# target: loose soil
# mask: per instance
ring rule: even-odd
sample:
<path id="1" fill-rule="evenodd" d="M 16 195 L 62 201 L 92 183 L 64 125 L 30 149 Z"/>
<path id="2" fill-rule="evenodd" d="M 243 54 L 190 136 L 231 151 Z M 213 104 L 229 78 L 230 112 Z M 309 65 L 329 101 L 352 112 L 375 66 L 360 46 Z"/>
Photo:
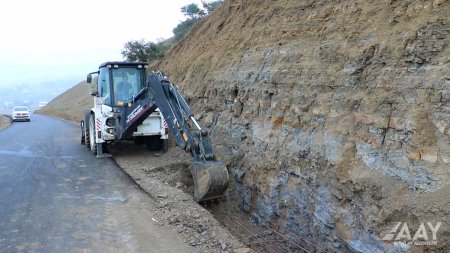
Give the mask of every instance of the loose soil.
<path id="1" fill-rule="evenodd" d="M 193 180 L 189 168 L 190 157 L 172 145 L 167 153 L 162 153 L 158 151 L 149 151 L 143 145 L 139 146 L 131 142 L 124 141 L 115 143 L 108 147 L 108 151 L 112 154 L 117 164 L 146 192 L 158 203 L 158 209 L 156 212 L 155 219 L 162 224 L 174 227 L 185 238 L 185 242 L 198 249 L 202 252 L 253 252 L 250 248 L 252 245 L 247 246 L 234 237 L 238 234 L 233 234 L 224 228 L 220 222 L 225 222 L 229 217 L 224 217 L 220 212 L 212 213 L 208 212 L 213 210 L 212 206 L 219 206 L 218 202 L 212 202 L 202 206 L 193 200 Z M 238 229 L 238 227 L 229 226 L 232 229 Z M 228 219 L 234 219 L 233 216 Z"/>

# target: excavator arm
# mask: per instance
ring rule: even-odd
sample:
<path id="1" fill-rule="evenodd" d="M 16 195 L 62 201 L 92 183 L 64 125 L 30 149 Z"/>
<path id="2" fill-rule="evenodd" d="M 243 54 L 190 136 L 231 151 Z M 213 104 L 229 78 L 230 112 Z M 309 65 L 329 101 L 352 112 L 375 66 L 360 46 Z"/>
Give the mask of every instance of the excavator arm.
<path id="1" fill-rule="evenodd" d="M 203 131 L 195 119 L 191 110 L 185 100 L 181 95 L 179 90 L 176 86 L 169 82 L 165 76 L 162 73 L 158 72 L 150 74 L 147 84 L 149 88 L 148 92 L 162 112 L 171 131 L 176 141 L 177 146 L 190 153 L 194 161 L 198 162 L 207 161 L 215 161 L 215 157 L 212 148 L 210 138 L 207 132 Z M 192 129 L 191 124 L 192 124 L 196 127 Z"/>
<path id="2" fill-rule="evenodd" d="M 121 118 L 126 119 L 118 133 L 123 134 L 122 138 L 131 134 L 131 130 L 156 109 L 156 107 L 160 109 L 175 140 L 177 145 L 186 152 L 190 153 L 192 160 L 190 167 L 194 182 L 194 197 L 197 202 L 218 198 L 221 197 L 228 185 L 229 177 L 227 169 L 223 162 L 217 161 L 213 151 L 211 139 L 207 131 L 202 130 L 195 118 L 193 113 L 177 87 L 169 81 L 165 75 L 160 72 L 153 72 L 148 75 L 146 84 L 144 88 L 129 101 L 131 105 L 122 111 Z"/>

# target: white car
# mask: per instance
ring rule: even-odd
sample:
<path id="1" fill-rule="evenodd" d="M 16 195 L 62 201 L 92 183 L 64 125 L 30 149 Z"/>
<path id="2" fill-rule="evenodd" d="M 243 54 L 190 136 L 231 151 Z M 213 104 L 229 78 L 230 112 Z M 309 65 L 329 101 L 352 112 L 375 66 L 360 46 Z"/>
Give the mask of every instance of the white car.
<path id="1" fill-rule="evenodd" d="M 25 106 L 17 106 L 13 108 L 12 113 L 12 117 L 13 121 L 30 121 L 30 110 Z"/>

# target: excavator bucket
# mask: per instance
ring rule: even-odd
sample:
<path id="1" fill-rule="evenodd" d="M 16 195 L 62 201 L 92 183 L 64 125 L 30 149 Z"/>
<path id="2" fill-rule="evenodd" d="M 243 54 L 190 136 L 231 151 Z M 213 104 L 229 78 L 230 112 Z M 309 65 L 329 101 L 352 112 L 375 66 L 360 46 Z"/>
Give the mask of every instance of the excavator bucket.
<path id="1" fill-rule="evenodd" d="M 192 162 L 190 167 L 192 174 L 194 182 L 194 199 L 198 202 L 220 198 L 227 187 L 229 179 L 228 171 L 224 163 L 220 161 L 207 161 L 205 162 Z"/>

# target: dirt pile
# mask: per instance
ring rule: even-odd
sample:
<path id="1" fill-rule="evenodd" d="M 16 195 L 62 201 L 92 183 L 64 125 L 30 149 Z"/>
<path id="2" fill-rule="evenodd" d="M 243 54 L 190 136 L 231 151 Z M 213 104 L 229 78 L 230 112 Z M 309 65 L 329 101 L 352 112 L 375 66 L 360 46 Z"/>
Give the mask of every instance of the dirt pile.
<path id="1" fill-rule="evenodd" d="M 233 180 L 228 195 L 243 210 L 251 214 L 253 221 L 271 225 L 278 232 L 313 251 L 396 252 L 430 250 L 449 251 L 450 191 L 450 136 L 450 75 L 449 68 L 450 42 L 449 1 L 307 1 L 231 0 L 215 12 L 178 45 L 155 67 L 167 73 L 172 81 L 180 86 L 203 125 L 211 129 L 219 158 L 226 161 Z M 437 245 L 413 246 L 395 240 L 381 240 L 392 222 L 406 222 L 410 228 L 412 238 L 421 223 L 442 223 L 435 241 Z"/>

